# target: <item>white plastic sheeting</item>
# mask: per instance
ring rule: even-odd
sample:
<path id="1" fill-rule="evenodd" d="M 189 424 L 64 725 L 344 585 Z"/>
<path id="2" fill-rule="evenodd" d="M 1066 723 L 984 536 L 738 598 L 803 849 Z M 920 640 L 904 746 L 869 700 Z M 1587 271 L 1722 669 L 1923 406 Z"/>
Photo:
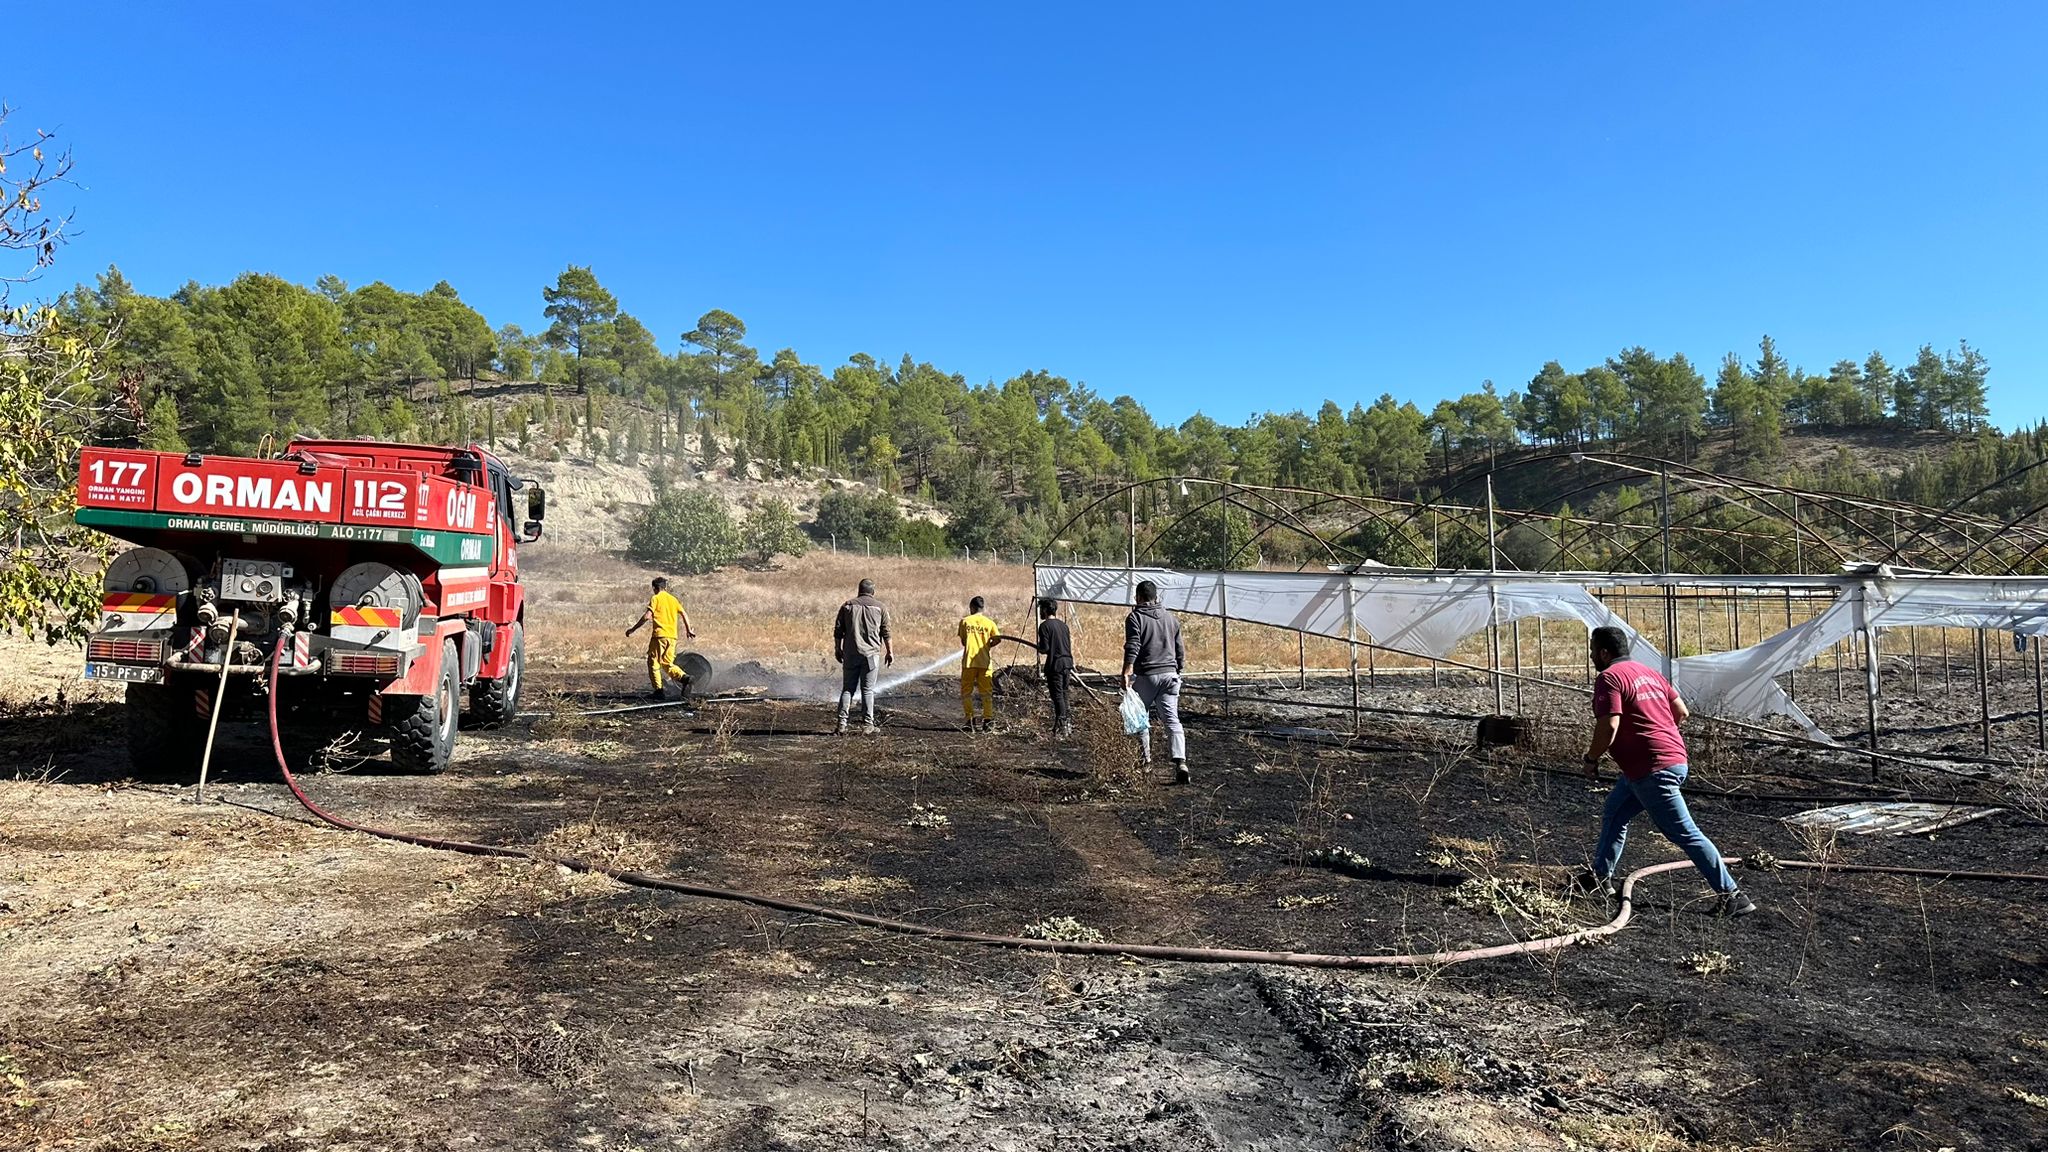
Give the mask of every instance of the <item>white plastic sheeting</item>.
<path id="1" fill-rule="evenodd" d="M 1710 714 L 1755 719 L 1776 715 L 1787 717 L 1818 739 L 1828 739 L 1773 679 L 1804 666 L 1836 643 L 1871 629 L 1923 626 L 1991 630 L 2033 637 L 2048 633 L 2048 580 L 1953 577 L 1843 576 L 1826 581 L 1837 588 L 1836 602 L 1809 620 L 1740 650 L 1677 659 L 1673 680 L 1688 703 Z M 1873 673 L 1865 689 L 1874 695 L 1877 689 Z"/>
<path id="2" fill-rule="evenodd" d="M 1374 572 L 1215 572 L 1042 565 L 1036 571 L 1037 594 L 1075 602 L 1111 605 L 1132 604 L 1140 579 L 1158 584 L 1162 606 L 1177 611 L 1253 622 L 1341 640 L 1354 639 L 1430 657 L 1449 657 L 1459 642 L 1488 626 L 1530 617 L 1623 627 L 1632 637 L 1632 655 L 1650 664 L 1663 661 L 1657 649 L 1593 595 L 1593 588 L 1658 584 L 1658 578 L 1514 573 L 1379 574 Z M 1739 650 L 1676 659 L 1672 678 L 1691 705 L 1708 714 L 1753 720 L 1782 715 L 1818 739 L 1828 739 L 1773 679 L 1804 666 L 1836 643 L 1869 629 L 1915 626 L 1992 629 L 2030 636 L 2048 635 L 2048 579 L 1894 576 L 1881 570 L 1873 575 L 1785 578 L 1784 586 L 1834 588 L 1836 600 L 1810 620 Z M 1689 592 L 1769 588 L 1768 578 L 1670 577 Z"/>
<path id="3" fill-rule="evenodd" d="M 1040 566 L 1037 570 L 1038 595 L 1099 605 L 1133 603 L 1137 581 L 1150 580 L 1159 586 L 1161 606 L 1177 611 L 1249 621 L 1342 640 L 1353 638 L 1346 625 L 1348 595 L 1359 640 L 1434 657 L 1448 657 L 1462 639 L 1484 629 L 1492 618 L 1504 623 L 1527 617 L 1580 621 L 1590 627 L 1609 624 L 1627 628 L 1645 659 L 1659 659 L 1654 649 L 1580 584 L 1516 581 L 1510 576 L 1460 574 L 1429 577 L 1329 573 L 1231 572 Z"/>

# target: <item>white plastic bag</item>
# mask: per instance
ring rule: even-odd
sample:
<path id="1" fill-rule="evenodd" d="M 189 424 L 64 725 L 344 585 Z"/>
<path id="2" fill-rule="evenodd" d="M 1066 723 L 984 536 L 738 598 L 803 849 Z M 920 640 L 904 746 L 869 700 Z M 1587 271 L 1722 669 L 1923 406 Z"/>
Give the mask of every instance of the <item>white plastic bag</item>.
<path id="1" fill-rule="evenodd" d="M 1126 688 L 1122 696 L 1119 708 L 1125 734 L 1134 736 L 1144 733 L 1149 729 L 1149 717 L 1147 708 L 1134 689 Z"/>

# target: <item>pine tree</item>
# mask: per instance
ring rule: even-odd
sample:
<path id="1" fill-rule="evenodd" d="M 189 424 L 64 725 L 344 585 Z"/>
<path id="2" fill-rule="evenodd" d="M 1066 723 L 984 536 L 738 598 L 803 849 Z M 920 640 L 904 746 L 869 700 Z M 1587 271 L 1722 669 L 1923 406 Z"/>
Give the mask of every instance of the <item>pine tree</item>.
<path id="1" fill-rule="evenodd" d="M 702 470 L 708 471 L 714 467 L 719 450 L 719 446 L 709 417 L 705 416 L 699 420 L 700 457 Z"/>
<path id="2" fill-rule="evenodd" d="M 188 446 L 181 432 L 178 407 L 170 394 L 166 392 L 158 395 L 148 408 L 140 438 L 140 447 L 151 450 L 174 452 L 185 451 Z"/>

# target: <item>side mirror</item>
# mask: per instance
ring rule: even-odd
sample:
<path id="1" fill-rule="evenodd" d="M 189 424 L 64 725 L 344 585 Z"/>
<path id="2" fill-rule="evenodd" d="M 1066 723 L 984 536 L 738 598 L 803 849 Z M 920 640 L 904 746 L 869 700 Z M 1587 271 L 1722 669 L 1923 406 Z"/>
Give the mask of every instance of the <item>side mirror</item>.
<path id="1" fill-rule="evenodd" d="M 539 540 L 542 535 L 542 523 L 538 520 L 529 520 L 524 523 L 521 542 L 531 542 Z"/>
<path id="2" fill-rule="evenodd" d="M 529 482 L 527 493 L 527 516 L 530 521 L 535 522 L 532 530 L 538 535 L 538 522 L 544 520 L 546 505 L 545 491 L 536 484 Z"/>

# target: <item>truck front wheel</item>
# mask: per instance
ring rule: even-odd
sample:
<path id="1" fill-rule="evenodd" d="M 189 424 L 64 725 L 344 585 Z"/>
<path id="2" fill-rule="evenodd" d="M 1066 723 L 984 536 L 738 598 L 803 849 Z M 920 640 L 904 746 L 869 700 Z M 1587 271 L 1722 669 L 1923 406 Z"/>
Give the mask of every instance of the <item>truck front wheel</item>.
<path id="1" fill-rule="evenodd" d="M 523 624 L 515 621 L 510 628 L 510 657 L 504 673 L 501 677 L 489 680 L 479 679 L 471 689 L 471 715 L 477 727 L 487 729 L 500 727 L 516 717 L 523 676 Z"/>
<path id="2" fill-rule="evenodd" d="M 175 679 L 163 684 L 132 683 L 126 686 L 126 720 L 128 753 L 132 771 L 139 777 L 173 780 L 196 775 L 204 744 L 206 725 L 199 713 L 197 695 L 188 683 Z"/>
<path id="3" fill-rule="evenodd" d="M 386 700 L 386 714 L 390 726 L 392 759 L 399 768 L 428 774 L 440 774 L 448 766 L 455 742 L 460 706 L 459 696 L 461 668 L 455 641 L 451 638 L 443 641 L 440 674 L 433 693 L 417 697 L 393 697 Z"/>

